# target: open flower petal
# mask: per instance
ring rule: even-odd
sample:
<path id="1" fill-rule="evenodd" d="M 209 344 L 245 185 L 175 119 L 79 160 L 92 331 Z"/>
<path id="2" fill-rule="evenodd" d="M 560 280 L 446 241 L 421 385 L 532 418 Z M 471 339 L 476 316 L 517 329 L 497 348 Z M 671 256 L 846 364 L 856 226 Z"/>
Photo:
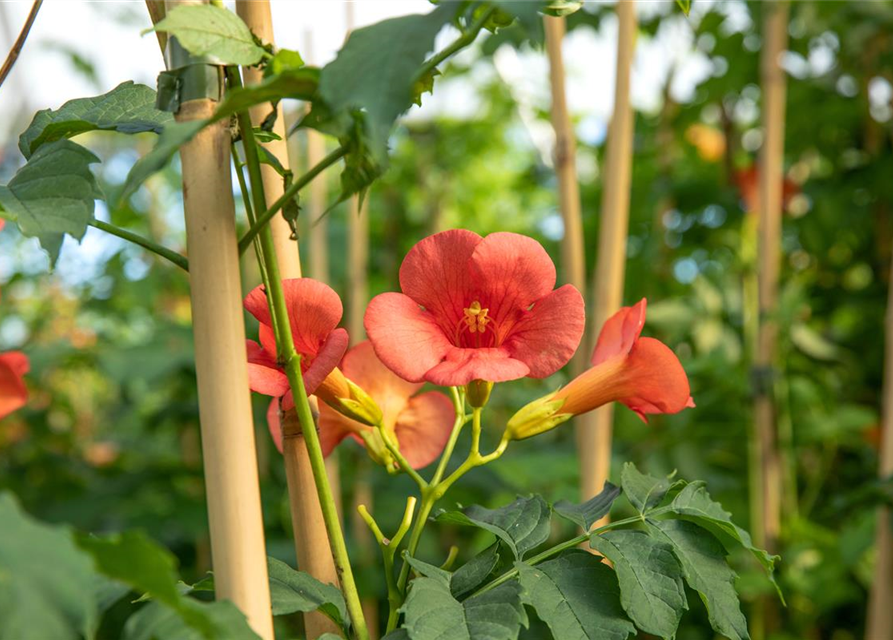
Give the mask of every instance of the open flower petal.
<path id="1" fill-rule="evenodd" d="M 22 352 L 9 352 L 0 355 L 0 419 L 19 409 L 27 403 L 27 389 L 22 378 L 29 368 L 27 357 Z"/>
<path id="2" fill-rule="evenodd" d="M 246 340 L 248 363 L 249 385 L 251 390 L 262 394 L 277 397 L 284 395 L 289 389 L 289 383 L 286 375 L 278 366 L 274 358 L 265 350 L 253 340 Z"/>
<path id="3" fill-rule="evenodd" d="M 429 312 L 420 308 L 416 301 L 406 295 L 395 293 L 384 293 L 373 298 L 366 310 L 364 324 L 377 356 L 388 368 L 399 376 L 411 382 L 420 382 L 424 380 L 427 372 L 441 362 L 452 346 Z"/>
<path id="4" fill-rule="evenodd" d="M 302 361 L 303 379 L 306 392 L 309 395 L 314 393 L 321 382 L 328 376 L 341 360 L 347 350 L 349 339 L 347 331 L 341 327 L 332 331 L 319 350 L 315 357 L 311 359 L 309 366 L 305 369 Z"/>
<path id="5" fill-rule="evenodd" d="M 483 241 L 479 235 L 465 229 L 455 229 L 434 234 L 417 243 L 406 256 L 400 268 L 399 278 L 402 292 L 430 312 L 443 330 L 449 334 L 463 316 L 463 308 L 471 301 L 466 299 L 473 284 L 468 262 L 476 247 Z"/>
<path id="6" fill-rule="evenodd" d="M 342 371 L 347 378 L 359 386 L 375 400 L 383 414 L 383 422 L 386 428 L 392 429 L 400 412 L 406 407 L 410 397 L 422 388 L 423 383 L 410 382 L 396 375 L 375 355 L 371 342 L 363 341 L 350 349 L 344 357 L 342 364 Z"/>
<path id="7" fill-rule="evenodd" d="M 599 335 L 592 359 L 592 364 L 597 365 L 616 355 L 628 354 L 639 337 L 645 322 L 647 302 L 644 298 L 632 307 L 623 307 L 606 321 Z"/>
<path id="8" fill-rule="evenodd" d="M 420 469 L 432 463 L 441 454 L 451 433 L 454 419 L 454 410 L 451 400 L 442 393 L 433 391 L 421 394 L 411 399 L 406 407 L 399 415 L 395 430 L 401 453 L 414 469 Z"/>
<path id="9" fill-rule="evenodd" d="M 672 414 L 694 405 L 690 392 L 689 381 L 681 364 L 671 349 L 656 339 L 644 337 L 639 339 L 628 357 L 623 378 L 620 401 L 634 411 L 647 422 L 646 414 Z"/>
<path id="10" fill-rule="evenodd" d="M 272 438 L 279 452 L 283 453 L 283 441 L 280 417 L 280 413 L 279 398 L 273 398 L 268 408 L 266 417 L 269 431 Z"/>
<path id="11" fill-rule="evenodd" d="M 585 330 L 585 304 L 579 291 L 571 285 L 564 285 L 537 301 L 529 311 L 525 311 L 514 326 L 504 346 L 515 360 L 520 360 L 529 366 L 529 376 L 536 378 L 546 377 L 556 372 L 570 360 L 579 345 Z"/>
<path id="12" fill-rule="evenodd" d="M 319 437 L 323 456 L 327 457 L 346 437 L 363 429 L 370 428 L 350 419 L 324 404 L 319 402 Z"/>
<path id="13" fill-rule="evenodd" d="M 499 382 L 517 379 L 528 375 L 530 370 L 527 364 L 512 357 L 506 348 L 463 348 L 451 347 L 442 362 L 428 371 L 424 379 L 441 386 L 463 386 L 476 379 Z"/>
<path id="14" fill-rule="evenodd" d="M 474 278 L 474 286 L 493 311 L 493 320 L 499 324 L 511 319 L 514 312 L 526 310 L 530 305 L 552 291 L 556 282 L 556 270 L 553 262 L 541 244 L 532 238 L 514 233 L 500 232 L 488 235 L 475 247 L 469 266 Z"/>

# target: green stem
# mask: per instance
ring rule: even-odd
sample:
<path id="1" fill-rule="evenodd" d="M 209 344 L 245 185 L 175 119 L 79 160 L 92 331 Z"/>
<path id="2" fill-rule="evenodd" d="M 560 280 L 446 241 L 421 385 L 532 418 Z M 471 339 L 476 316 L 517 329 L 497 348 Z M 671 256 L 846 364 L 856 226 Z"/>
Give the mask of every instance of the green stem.
<path id="1" fill-rule="evenodd" d="M 490 7 L 479 16 L 460 37 L 441 51 L 430 58 L 424 63 L 416 76 L 417 79 L 423 77 L 434 69 L 448 58 L 474 41 L 480 31 L 489 19 L 496 12 L 496 7 Z"/>
<path id="2" fill-rule="evenodd" d="M 376 426 L 377 431 L 385 446 L 394 458 L 401 470 L 411 477 L 423 492 L 429 485 L 414 468 L 408 462 L 391 440 L 390 436 L 386 431 L 383 424 L 380 421 Z"/>
<path id="3" fill-rule="evenodd" d="M 278 359 L 285 369 L 295 401 L 298 418 L 305 442 L 324 520 L 331 544 L 331 550 L 355 633 L 359 640 L 366 640 L 370 638 L 352 571 L 346 546 L 331 488 L 329 484 L 319 438 L 301 373 L 301 357 L 295 349 L 286 302 L 271 232 L 268 226 L 260 226 L 258 230 L 263 257 L 270 281 L 267 293 L 271 316 L 276 317 Z M 244 145 L 245 160 L 249 178 L 254 209 L 258 211 L 266 210 L 265 194 L 251 121 L 247 111 L 239 111 L 237 115 Z M 227 76 L 231 87 L 237 88 L 242 85 L 237 67 L 227 67 Z"/>
<path id="4" fill-rule="evenodd" d="M 89 225 L 101 230 L 138 245 L 164 258 L 188 272 L 188 262 L 187 258 L 178 253 L 164 247 L 146 238 L 116 226 L 100 220 L 95 219 L 90 221 Z"/>
<path id="5" fill-rule="evenodd" d="M 536 555 L 525 561 L 526 565 L 535 565 L 557 555 L 566 550 L 574 548 L 590 539 L 592 535 L 596 535 L 604 531 L 620 526 L 642 521 L 644 516 L 639 515 L 609 523 L 588 533 L 583 534 L 559 544 Z M 517 568 L 513 568 L 492 581 L 481 587 L 468 597 L 473 597 L 491 590 L 517 576 L 519 572 Z"/>
<path id="6" fill-rule="evenodd" d="M 452 474 L 442 481 L 433 479 L 427 488 L 423 489 L 421 506 L 411 534 L 406 553 L 409 557 L 415 555 L 427 520 L 436 502 L 443 497 L 451 486 L 466 473 L 476 467 L 489 463 L 502 455 L 508 444 L 508 440 L 504 438 L 494 452 L 482 456 L 479 450 L 481 430 L 481 408 L 473 408 L 472 419 L 472 443 L 471 450 L 467 458 Z M 410 567 L 408 562 L 404 560 L 397 583 L 398 589 L 402 600 L 405 596 Z M 451 439 L 454 440 L 465 421 L 464 407 L 456 404 L 458 414 Z M 399 616 L 397 608 L 391 606 L 387 630 L 395 629 Z M 445 469 L 444 459 L 448 457 L 445 452 L 441 462 Z M 440 464 L 438 470 L 442 474 Z"/>
<path id="7" fill-rule="evenodd" d="M 269 208 L 265 206 L 257 211 L 263 211 L 239 242 L 239 253 L 244 253 L 261 230 L 265 228 L 275 215 L 281 210 L 283 206 L 318 175 L 345 155 L 348 149 L 344 146 L 340 146 L 330 153 L 306 173 L 295 180 Z M 243 131 L 243 140 L 247 139 Z M 251 137 L 253 142 L 253 131 Z"/>

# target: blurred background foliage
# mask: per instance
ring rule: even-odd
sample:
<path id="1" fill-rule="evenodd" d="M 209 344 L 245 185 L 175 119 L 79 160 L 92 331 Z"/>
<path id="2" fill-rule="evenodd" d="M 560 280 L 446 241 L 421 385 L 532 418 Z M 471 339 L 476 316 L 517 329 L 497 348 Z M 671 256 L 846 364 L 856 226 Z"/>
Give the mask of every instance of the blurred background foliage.
<path id="1" fill-rule="evenodd" d="M 789 74 L 780 353 L 776 375 L 788 476 L 780 578 L 788 602 L 776 637 L 844 640 L 861 637 L 872 556 L 881 380 L 883 324 L 893 242 L 893 5 L 877 2 L 795 2 L 792 7 L 785 67 Z M 12 489 L 33 515 L 98 533 L 140 527 L 178 554 L 186 581 L 198 580 L 209 568 L 187 281 L 182 273 L 142 252 L 92 231 L 79 251 L 70 245 L 54 274 L 48 274 L 40 250 L 8 224 L 0 238 L 0 350 L 23 347 L 32 361 L 29 407 L 4 420 L 0 429 L 0 486 Z M 634 169 L 625 301 L 649 298 L 647 333 L 671 344 L 689 373 L 698 408 L 643 424 L 623 407 L 616 412 L 614 470 L 626 459 L 653 475 L 678 470 L 683 477 L 705 479 L 712 493 L 741 523 L 748 520 L 747 436 L 753 403 L 747 287 L 754 272 L 752 222 L 761 138 L 758 66 L 762 2 L 717 3 L 699 11 L 688 19 L 669 3 L 650 5 L 640 12 L 640 42 L 681 24 L 693 31 L 692 43 L 713 69 L 685 103 L 674 101 L 668 83 L 657 109 L 636 113 Z M 557 259 L 562 231 L 551 160 L 534 141 L 530 128 L 548 123 L 548 107 L 523 105 L 495 67 L 494 58 L 508 46 L 531 52 L 509 28 L 445 69 L 436 91 L 450 83 L 471 83 L 477 88 L 471 116 L 414 113 L 393 134 L 391 168 L 370 192 L 370 294 L 396 289 L 400 260 L 415 241 L 442 228 L 465 227 L 482 234 L 505 230 L 534 235 Z M 578 475 L 573 430 L 569 426 L 512 447 L 498 464 L 473 473 L 450 494 L 455 502 L 500 505 L 518 493 L 540 492 L 552 499 L 576 499 Z M 365 594 L 382 596 L 375 550 L 369 548 L 352 515 L 356 482 L 369 483 L 378 521 L 396 523 L 412 484 L 376 469 L 358 448 L 349 443 L 340 450 L 346 521 Z M 110 212 L 111 221 L 184 249 L 177 165 L 152 179 L 131 201 L 132 208 Z M 255 398 L 269 553 L 294 563 L 283 467 L 264 427 L 265 398 Z M 598 230 L 604 134 L 581 138 L 578 161 L 584 211 L 588 269 L 591 275 Z M 110 194 L 151 141 L 94 134 L 87 144 L 104 158 L 100 178 Z M 496 438 L 514 409 L 563 382 L 560 376 L 497 386 L 489 412 L 489 437 Z M 331 284 L 345 292 L 346 205 L 327 216 Z M 459 543 L 463 558 L 486 544 L 467 531 L 430 527 L 422 557 L 443 560 L 450 545 Z M 713 638 L 699 599 L 690 593 L 692 613 L 683 619 L 679 639 Z M 597 3 L 568 18 L 570 33 L 600 29 L 613 8 Z M 746 602 L 767 591 L 766 581 L 746 558 L 737 563 Z M 5 141 L 0 173 L 11 176 L 19 161 L 14 139 Z M 94 79 L 93 61 L 71 51 L 72 68 Z M 305 139 L 293 136 L 294 158 L 301 161 Z M 246 289 L 257 282 L 256 270 L 246 261 Z"/>

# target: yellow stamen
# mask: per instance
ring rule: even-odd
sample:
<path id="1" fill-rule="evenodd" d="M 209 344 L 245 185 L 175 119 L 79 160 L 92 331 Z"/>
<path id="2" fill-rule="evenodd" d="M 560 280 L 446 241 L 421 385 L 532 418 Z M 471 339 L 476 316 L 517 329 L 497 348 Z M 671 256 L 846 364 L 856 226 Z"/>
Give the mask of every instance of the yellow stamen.
<path id="1" fill-rule="evenodd" d="M 489 322 L 488 314 L 489 308 L 482 308 L 480 301 L 474 301 L 469 307 L 464 309 L 464 320 L 470 333 L 480 332 L 478 333 L 484 333 Z"/>

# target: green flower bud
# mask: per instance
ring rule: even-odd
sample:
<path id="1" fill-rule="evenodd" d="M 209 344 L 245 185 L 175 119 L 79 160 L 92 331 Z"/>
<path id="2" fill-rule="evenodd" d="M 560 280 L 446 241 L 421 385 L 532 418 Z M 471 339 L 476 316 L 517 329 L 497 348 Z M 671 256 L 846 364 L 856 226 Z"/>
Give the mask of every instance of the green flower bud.
<path id="1" fill-rule="evenodd" d="M 571 418 L 573 414 L 559 412 L 565 403 L 564 399 L 554 400 L 555 392 L 530 403 L 518 411 L 507 423 L 506 434 L 510 440 L 520 440 L 535 436 L 550 430 L 565 422 Z"/>
<path id="2" fill-rule="evenodd" d="M 487 405 L 494 383 L 492 382 L 476 379 L 466 385 L 466 396 L 471 407 L 476 408 L 481 408 Z"/>

